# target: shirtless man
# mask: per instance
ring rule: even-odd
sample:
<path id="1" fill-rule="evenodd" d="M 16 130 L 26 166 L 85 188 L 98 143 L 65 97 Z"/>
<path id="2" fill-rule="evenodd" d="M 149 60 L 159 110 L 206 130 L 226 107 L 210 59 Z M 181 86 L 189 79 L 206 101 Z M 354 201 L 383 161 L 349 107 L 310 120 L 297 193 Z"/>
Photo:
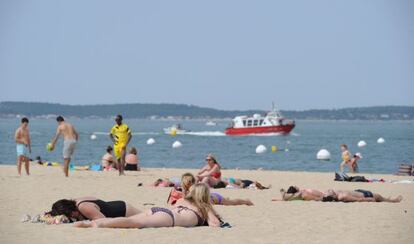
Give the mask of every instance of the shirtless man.
<path id="1" fill-rule="evenodd" d="M 77 132 L 74 127 L 70 124 L 65 122 L 63 117 L 62 116 L 58 116 L 56 120 L 57 120 L 58 125 L 57 129 L 56 134 L 51 143 L 51 150 L 53 150 L 58 139 L 60 135 L 63 135 L 64 141 L 63 147 L 64 169 L 65 176 L 68 177 L 69 165 L 71 158 L 71 157 L 74 152 L 76 144 L 79 138 L 79 136 Z"/>
<path id="2" fill-rule="evenodd" d="M 399 196 L 395 198 L 388 197 L 388 198 L 384 197 L 379 194 L 370 192 L 370 191 L 359 189 L 352 191 L 335 191 L 331 189 L 327 191 L 322 201 L 330 201 L 353 202 L 387 202 L 396 203 L 401 202 L 403 196 Z"/>
<path id="3" fill-rule="evenodd" d="M 283 188 L 280 190 L 281 196 L 282 194 L 282 199 L 272 199 L 272 201 L 289 201 L 295 200 L 316 201 L 322 201 L 324 195 L 325 194 L 320 191 L 313 189 L 300 189 L 299 187 L 295 186 L 290 186 L 286 192 Z"/>
<path id="4" fill-rule="evenodd" d="M 15 132 L 15 138 L 17 154 L 17 168 L 19 176 L 21 176 L 21 168 L 23 161 L 25 165 L 26 174 L 29 175 L 29 155 L 31 152 L 31 146 L 30 135 L 28 126 L 29 120 L 25 117 L 21 119 L 21 124 L 17 130 Z"/>

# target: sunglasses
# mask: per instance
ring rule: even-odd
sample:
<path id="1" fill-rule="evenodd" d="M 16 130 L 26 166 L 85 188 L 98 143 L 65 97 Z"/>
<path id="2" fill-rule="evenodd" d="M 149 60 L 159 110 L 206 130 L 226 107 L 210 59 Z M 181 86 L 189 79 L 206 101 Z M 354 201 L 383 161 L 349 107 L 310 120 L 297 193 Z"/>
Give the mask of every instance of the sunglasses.
<path id="1" fill-rule="evenodd" d="M 214 160 L 210 158 L 206 158 L 206 161 L 212 161 Z"/>

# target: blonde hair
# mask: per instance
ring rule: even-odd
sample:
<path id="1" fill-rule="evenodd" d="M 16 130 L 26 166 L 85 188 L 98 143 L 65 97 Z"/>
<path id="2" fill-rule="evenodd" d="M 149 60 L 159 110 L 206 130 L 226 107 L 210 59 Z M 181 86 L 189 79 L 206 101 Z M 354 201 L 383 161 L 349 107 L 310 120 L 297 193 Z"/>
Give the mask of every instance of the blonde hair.
<path id="1" fill-rule="evenodd" d="M 191 186 L 195 184 L 196 180 L 193 174 L 190 173 L 186 173 L 182 175 L 181 180 L 181 186 L 185 195 L 189 192 Z"/>
<path id="2" fill-rule="evenodd" d="M 192 204 L 201 212 L 203 219 L 207 221 L 208 219 L 208 212 L 211 211 L 217 216 L 218 216 L 214 210 L 212 204 L 211 205 L 210 191 L 209 187 L 204 183 L 199 183 L 195 184 L 190 187 L 190 192 L 183 198 L 188 201 Z"/>

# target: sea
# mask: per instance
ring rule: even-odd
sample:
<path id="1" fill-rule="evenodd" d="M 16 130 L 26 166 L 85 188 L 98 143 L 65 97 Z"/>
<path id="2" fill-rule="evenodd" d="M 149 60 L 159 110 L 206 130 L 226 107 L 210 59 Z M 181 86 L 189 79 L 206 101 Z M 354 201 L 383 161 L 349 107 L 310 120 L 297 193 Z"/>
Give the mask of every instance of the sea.
<path id="1" fill-rule="evenodd" d="M 347 144 L 352 154 L 359 152 L 364 156 L 359 162 L 359 169 L 361 173 L 382 173 L 391 174 L 397 172 L 399 164 L 404 163 L 414 164 L 414 121 L 314 121 L 302 120 L 296 121 L 296 128 L 288 135 L 225 136 L 224 131 L 231 121 L 219 120 L 216 126 L 206 126 L 206 120 L 185 120 L 181 121 L 167 120 L 133 119 L 125 119 L 124 122 L 131 128 L 133 135 L 130 145 L 138 148 L 141 167 L 170 168 L 201 168 L 205 163 L 205 156 L 209 153 L 213 153 L 223 168 L 234 169 L 255 169 L 291 171 L 331 172 L 338 171 L 341 160 L 340 144 Z M 76 165 L 99 164 L 107 146 L 111 144 L 108 133 L 114 124 L 112 119 L 73 119 L 67 120 L 75 126 L 80 136 L 72 162 Z M 39 156 L 44 160 L 52 162 L 62 162 L 62 138 L 60 138 L 55 150 L 51 152 L 46 151 L 46 144 L 50 142 L 56 131 L 57 124 L 54 119 L 30 119 L 30 128 L 32 144 L 32 150 L 31 159 Z M 0 119 L 0 164 L 16 164 L 16 151 L 14 139 L 14 132 L 21 122 L 17 119 Z M 164 133 L 163 128 L 169 127 L 179 122 L 189 133 L 174 136 Z M 316 154 L 321 148 L 330 151 L 331 159 L 327 161 L 316 160 Z M 257 154 L 256 149 L 258 145 L 264 145 L 267 149 L 266 153 Z M 173 149 L 172 144 L 176 141 L 181 142 L 182 147 Z M 359 141 L 366 141 L 366 146 L 358 147 Z M 147 140 L 151 138 L 155 140 L 154 144 L 148 145 Z M 380 144 L 376 141 L 382 137 L 386 141 Z M 272 146 L 276 146 L 277 150 L 272 152 Z M 91 140 L 92 135 L 97 137 Z"/>

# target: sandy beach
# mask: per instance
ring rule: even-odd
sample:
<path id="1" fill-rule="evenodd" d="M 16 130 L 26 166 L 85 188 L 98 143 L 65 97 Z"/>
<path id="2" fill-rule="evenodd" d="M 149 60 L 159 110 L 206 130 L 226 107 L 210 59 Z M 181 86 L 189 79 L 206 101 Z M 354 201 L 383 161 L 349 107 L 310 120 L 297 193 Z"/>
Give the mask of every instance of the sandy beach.
<path id="1" fill-rule="evenodd" d="M 354 243 L 414 243 L 414 184 L 370 183 L 333 182 L 333 173 L 320 173 L 238 170 L 223 170 L 223 176 L 253 179 L 272 185 L 272 189 L 262 191 L 250 189 L 219 189 L 214 191 L 221 193 L 226 197 L 249 198 L 254 202 L 255 206 L 215 206 L 216 210 L 233 228 L 212 228 L 206 227 L 188 228 L 130 229 L 78 229 L 69 224 L 51 225 L 28 223 L 21 223 L 22 215 L 27 214 L 33 215 L 49 210 L 53 202 L 59 199 L 86 196 L 94 196 L 106 200 L 124 200 L 141 209 L 146 209 L 154 206 L 166 206 L 166 201 L 170 188 L 156 188 L 147 186 L 159 177 L 178 177 L 185 172 L 197 173 L 197 169 L 145 169 L 140 172 L 127 172 L 127 176 L 119 177 L 116 172 L 71 171 L 69 178 L 64 178 L 60 167 L 31 166 L 31 176 L 18 177 L 15 166 L 0 166 L 1 191 L 0 196 L 0 243 L 125 243 L 137 242 L 142 243 Z M 325 190 L 330 188 L 346 190 L 365 189 L 387 196 L 403 195 L 404 199 L 401 203 L 330 203 L 297 201 L 291 202 L 271 202 L 271 198 L 280 198 L 279 189 L 293 184 L 298 186 Z M 387 180 L 402 180 L 413 178 L 390 175 L 380 175 L 358 174 L 371 178 L 383 178 Z M 138 187 L 137 183 L 143 183 L 144 187 Z"/>

